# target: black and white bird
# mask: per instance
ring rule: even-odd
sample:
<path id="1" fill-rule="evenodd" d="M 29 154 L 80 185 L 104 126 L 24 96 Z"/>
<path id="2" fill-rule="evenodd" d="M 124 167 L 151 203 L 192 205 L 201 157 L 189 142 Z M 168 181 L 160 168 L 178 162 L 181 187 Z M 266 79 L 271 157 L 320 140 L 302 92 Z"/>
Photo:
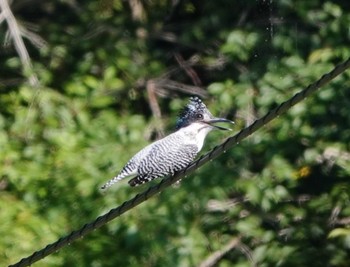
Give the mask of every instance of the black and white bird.
<path id="1" fill-rule="evenodd" d="M 135 177 L 129 180 L 130 186 L 137 186 L 150 181 L 156 178 L 172 175 L 176 172 L 186 167 L 191 163 L 202 148 L 205 138 L 209 132 L 215 129 L 224 130 L 231 130 L 214 124 L 220 122 L 235 123 L 227 119 L 214 117 L 207 108 L 200 98 L 196 97 L 191 97 L 188 103 L 181 113 L 177 122 L 175 132 L 147 146 L 133 156 L 123 168 L 120 173 L 105 184 L 100 188 L 105 189 L 111 186 L 115 183 L 127 177 Z"/>

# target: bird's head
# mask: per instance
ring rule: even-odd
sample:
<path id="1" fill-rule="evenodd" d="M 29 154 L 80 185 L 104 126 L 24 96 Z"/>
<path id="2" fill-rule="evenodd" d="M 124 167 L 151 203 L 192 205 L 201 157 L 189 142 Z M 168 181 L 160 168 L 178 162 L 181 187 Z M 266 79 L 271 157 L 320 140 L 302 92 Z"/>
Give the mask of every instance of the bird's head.
<path id="1" fill-rule="evenodd" d="M 189 102 L 184 108 L 180 114 L 176 126 L 177 130 L 184 127 L 188 126 L 193 123 L 200 123 L 206 126 L 210 127 L 214 129 L 225 130 L 230 130 L 232 129 L 222 127 L 214 124 L 219 122 L 234 123 L 234 122 L 224 118 L 220 118 L 214 117 L 200 98 L 195 96 L 190 98 Z"/>

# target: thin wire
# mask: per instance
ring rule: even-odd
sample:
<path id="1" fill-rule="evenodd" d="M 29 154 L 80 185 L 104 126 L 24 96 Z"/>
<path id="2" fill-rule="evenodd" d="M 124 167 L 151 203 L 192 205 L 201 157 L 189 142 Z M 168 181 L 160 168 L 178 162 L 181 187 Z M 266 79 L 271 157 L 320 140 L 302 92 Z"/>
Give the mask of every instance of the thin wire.
<path id="1" fill-rule="evenodd" d="M 350 57 L 348 60 L 338 65 L 330 72 L 324 75 L 317 81 L 295 95 L 290 99 L 284 102 L 274 109 L 270 111 L 264 116 L 253 123 L 249 127 L 245 128 L 235 135 L 229 138 L 224 142 L 216 147 L 206 154 L 202 156 L 191 164 L 188 167 L 172 176 L 162 180 L 159 184 L 151 187 L 115 208 L 90 223 L 85 224 L 82 228 L 73 232 L 40 250 L 35 252 L 30 257 L 24 258 L 9 267 L 17 267 L 28 266 L 59 250 L 61 248 L 86 235 L 96 229 L 100 227 L 150 198 L 176 182 L 200 167 L 209 161 L 216 158 L 225 151 L 231 148 L 247 137 L 278 116 L 285 112 L 293 106 L 301 101 L 342 73 L 350 67 Z"/>

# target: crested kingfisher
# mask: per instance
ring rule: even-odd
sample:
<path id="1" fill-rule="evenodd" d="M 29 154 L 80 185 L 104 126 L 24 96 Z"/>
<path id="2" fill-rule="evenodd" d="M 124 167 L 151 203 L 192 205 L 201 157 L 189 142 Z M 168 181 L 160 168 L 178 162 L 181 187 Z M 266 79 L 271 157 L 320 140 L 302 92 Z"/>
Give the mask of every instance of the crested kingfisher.
<path id="1" fill-rule="evenodd" d="M 188 103 L 181 112 L 176 124 L 176 131 L 169 135 L 148 145 L 133 156 L 122 169 L 120 173 L 101 187 L 101 189 L 105 189 L 111 186 L 115 183 L 127 177 L 134 177 L 128 182 L 130 186 L 137 186 L 150 181 L 156 178 L 172 175 L 176 172 L 181 170 L 189 165 L 194 159 L 203 147 L 204 140 L 208 133 L 214 129 L 225 130 L 231 130 L 214 124 L 216 123 L 223 122 L 233 124 L 234 122 L 227 119 L 214 117 L 199 97 L 191 97 Z"/>

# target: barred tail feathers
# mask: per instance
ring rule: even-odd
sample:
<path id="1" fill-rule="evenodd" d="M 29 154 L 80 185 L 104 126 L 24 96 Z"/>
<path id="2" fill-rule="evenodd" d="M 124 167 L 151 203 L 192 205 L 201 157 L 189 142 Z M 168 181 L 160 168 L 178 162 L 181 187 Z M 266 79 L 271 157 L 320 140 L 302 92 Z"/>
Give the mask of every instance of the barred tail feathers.
<path id="1" fill-rule="evenodd" d="M 130 176 L 134 176 L 136 175 L 136 171 L 134 171 L 132 172 L 127 173 L 123 172 L 121 173 L 110 180 L 102 186 L 101 187 L 102 190 L 104 190 L 108 188 L 114 184 L 120 181 L 125 178 Z"/>
<path id="2" fill-rule="evenodd" d="M 119 176 L 120 175 L 116 176 L 103 185 L 101 187 L 102 190 L 104 190 L 108 188 L 122 179 L 123 179 L 123 177 L 119 177 Z"/>

